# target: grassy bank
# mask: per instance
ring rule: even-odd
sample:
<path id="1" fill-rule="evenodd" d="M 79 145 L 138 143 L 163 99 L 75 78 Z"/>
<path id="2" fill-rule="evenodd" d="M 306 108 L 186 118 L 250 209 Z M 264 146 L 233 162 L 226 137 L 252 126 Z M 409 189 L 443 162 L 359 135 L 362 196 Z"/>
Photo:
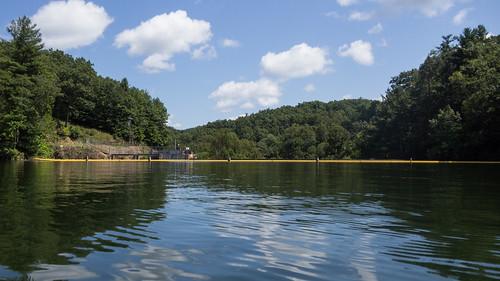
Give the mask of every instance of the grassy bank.
<path id="1" fill-rule="evenodd" d="M 70 124 L 68 126 L 58 125 L 53 135 L 49 137 L 51 144 L 49 154 L 44 156 L 45 158 L 64 159 L 86 159 L 87 157 L 91 159 L 109 159 L 112 154 L 142 154 L 150 152 L 150 147 L 143 145 L 132 145 L 128 144 L 122 139 L 116 138 L 109 134 L 96 129 L 88 128 L 76 125 Z"/>

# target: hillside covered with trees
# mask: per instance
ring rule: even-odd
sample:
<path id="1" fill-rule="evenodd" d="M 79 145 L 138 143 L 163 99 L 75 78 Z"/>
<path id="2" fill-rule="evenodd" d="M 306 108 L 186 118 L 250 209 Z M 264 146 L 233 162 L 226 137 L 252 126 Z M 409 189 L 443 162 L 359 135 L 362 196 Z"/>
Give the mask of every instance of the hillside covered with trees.
<path id="1" fill-rule="evenodd" d="M 461 159 L 500 160 L 500 72 L 500 36 L 491 36 L 483 26 L 466 30 L 458 36 L 444 36 L 441 44 L 431 52 L 418 68 L 403 72 L 391 79 L 388 89 L 381 101 L 361 99 L 334 101 L 326 103 L 317 101 L 265 110 L 233 120 L 221 120 L 191 129 L 176 131 L 167 126 L 168 115 L 164 104 L 157 98 L 152 98 L 146 91 L 130 86 L 126 79 L 119 81 L 97 75 L 90 62 L 82 58 L 75 58 L 59 50 L 44 50 L 39 30 L 26 16 L 12 22 L 7 30 L 13 39 L 0 41 L 0 158 L 19 158 L 33 156 L 53 157 L 55 141 L 63 137 L 77 138 L 84 128 L 106 133 L 111 137 L 146 145 L 163 146 L 172 145 L 174 138 L 179 144 L 191 147 L 201 159 L 342 159 L 376 158 L 381 159 Z"/>
<path id="2" fill-rule="evenodd" d="M 403 72 L 391 79 L 390 85 L 381 102 L 360 99 L 328 102 L 306 102 L 295 107 L 287 106 L 272 110 L 266 110 L 232 121 L 226 120 L 214 122 L 178 133 L 176 138 L 196 151 L 201 158 L 260 158 L 313 159 L 317 157 L 329 159 L 383 158 L 402 159 L 467 159 L 500 160 L 500 36 L 491 36 L 482 25 L 472 29 L 465 29 L 462 35 L 454 36 L 444 36 L 441 44 L 429 54 L 419 68 Z"/>
<path id="3" fill-rule="evenodd" d="M 119 81 L 97 75 L 90 62 L 82 58 L 75 58 L 59 50 L 44 50 L 40 32 L 27 16 L 11 22 L 7 30 L 13 39 L 0 41 L 0 158 L 16 158 L 36 155 L 40 156 L 51 157 L 53 153 L 53 144 L 56 139 L 68 134 L 68 127 L 71 135 L 79 135 L 79 126 L 69 126 L 69 124 L 75 124 L 109 133 L 117 138 L 150 145 L 165 145 L 168 141 L 168 129 L 166 125 L 168 117 L 166 108 L 158 98 L 152 98 L 146 91 L 130 86 L 126 79 Z"/>

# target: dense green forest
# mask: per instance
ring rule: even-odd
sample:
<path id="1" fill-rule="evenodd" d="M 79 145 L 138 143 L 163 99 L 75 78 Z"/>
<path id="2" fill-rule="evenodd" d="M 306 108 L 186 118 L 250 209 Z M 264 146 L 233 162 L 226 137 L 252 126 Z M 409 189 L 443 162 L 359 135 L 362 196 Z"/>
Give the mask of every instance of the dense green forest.
<path id="1" fill-rule="evenodd" d="M 151 97 L 146 91 L 129 86 L 126 79 L 119 81 L 97 75 L 90 62 L 82 58 L 75 58 L 58 50 L 44 50 L 40 32 L 28 17 L 22 17 L 12 22 L 7 30 L 13 39 L 0 41 L 0 158 L 17 158 L 36 155 L 48 157 L 52 157 L 54 141 L 64 135 L 79 136 L 78 126 L 71 126 L 67 124 L 75 124 L 109 133 L 116 137 L 130 141 L 152 145 L 164 145 L 168 142 L 169 130 L 166 125 L 168 116 L 166 108 L 159 99 Z"/>
<path id="2" fill-rule="evenodd" d="M 214 122 L 178 133 L 177 138 L 197 152 L 200 158 L 264 158 L 313 159 L 317 157 L 328 159 L 373 158 L 412 159 L 463 159 L 500 160 L 500 44 L 500 36 L 491 36 L 482 25 L 472 29 L 465 29 L 462 35 L 454 36 L 444 36 L 441 44 L 429 54 L 419 68 L 406 71 L 391 79 L 390 85 L 381 102 L 360 99 L 328 102 L 306 102 L 295 107 L 287 106 L 272 110 L 266 110 L 232 121 L 225 120 Z"/>
<path id="3" fill-rule="evenodd" d="M 262 159 L 316 159 L 395 158 L 406 159 L 463 159 L 500 160 L 500 72 L 500 36 L 490 36 L 483 26 L 466 30 L 458 36 L 444 36 L 441 44 L 429 54 L 419 68 L 406 71 L 391 79 L 389 87 L 381 101 L 359 99 L 324 102 L 308 102 L 297 105 L 265 110 L 233 120 L 221 120 L 183 131 L 176 131 L 166 125 L 168 117 L 166 108 L 159 99 L 151 97 L 146 91 L 129 86 L 126 79 L 119 81 L 97 75 L 90 62 L 82 58 L 75 58 L 59 50 L 44 50 L 40 32 L 27 16 L 12 22 L 7 30 L 13 39 L 0 41 L 0 158 L 16 158 L 36 155 L 52 157 L 55 140 L 65 136 L 78 137 L 80 126 L 96 129 L 110 134 L 117 138 L 142 144 L 160 146 L 171 145 L 173 140 L 194 150 L 200 159 Z"/>

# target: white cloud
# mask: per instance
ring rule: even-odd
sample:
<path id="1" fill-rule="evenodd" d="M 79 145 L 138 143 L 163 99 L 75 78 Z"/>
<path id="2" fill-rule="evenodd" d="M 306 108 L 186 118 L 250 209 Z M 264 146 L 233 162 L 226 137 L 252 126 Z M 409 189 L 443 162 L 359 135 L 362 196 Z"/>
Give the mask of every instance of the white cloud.
<path id="1" fill-rule="evenodd" d="M 167 55 L 157 54 L 152 54 L 145 59 L 140 67 L 143 70 L 148 73 L 157 73 L 163 70 L 171 71 L 175 71 L 175 64 L 167 62 L 170 58 L 171 57 Z"/>
<path id="2" fill-rule="evenodd" d="M 372 52 L 372 48 L 371 43 L 360 40 L 358 40 L 353 42 L 348 45 L 346 44 L 340 47 L 338 51 L 338 55 L 342 57 L 351 57 L 355 61 L 360 64 L 365 65 L 372 65 L 374 62 L 374 56 Z"/>
<path id="3" fill-rule="evenodd" d="M 250 102 L 246 102 L 244 103 L 239 107 L 242 109 L 253 109 L 255 107 L 254 103 Z"/>
<path id="4" fill-rule="evenodd" d="M 384 38 L 383 37 L 378 45 L 381 47 L 388 47 L 389 44 L 388 43 L 386 39 Z"/>
<path id="5" fill-rule="evenodd" d="M 194 50 L 192 54 L 192 58 L 196 60 L 209 60 L 213 59 L 217 57 L 217 53 L 215 49 L 212 45 L 207 45 L 209 44 L 205 45 L 204 45 Z"/>
<path id="6" fill-rule="evenodd" d="M 32 16 L 32 20 L 40 29 L 45 46 L 49 48 L 66 49 L 78 48 L 92 44 L 103 34 L 108 25 L 112 23 L 113 19 L 108 15 L 104 8 L 91 2 L 86 2 L 82 0 L 70 0 L 66 1 L 53 1 L 43 6 Z"/>
<path id="7" fill-rule="evenodd" d="M 182 124 L 178 122 L 175 122 L 171 124 L 172 127 L 176 129 L 180 129 L 184 126 Z"/>
<path id="8" fill-rule="evenodd" d="M 308 84 L 304 87 L 304 91 L 308 93 L 311 93 L 315 91 L 316 89 L 315 85 L 311 83 L 309 84 Z"/>
<path id="9" fill-rule="evenodd" d="M 467 16 L 469 11 L 469 9 L 462 9 L 454 16 L 452 20 L 453 24 L 457 25 L 461 25 L 463 23 Z"/>
<path id="10" fill-rule="evenodd" d="M 227 39 L 223 39 L 222 44 L 223 47 L 238 47 L 240 46 L 240 42 L 236 40 L 225 38 Z"/>
<path id="11" fill-rule="evenodd" d="M 258 79 L 260 80 L 245 82 L 238 82 L 232 81 L 226 82 L 219 86 L 215 91 L 211 93 L 209 97 L 216 100 L 216 108 L 224 112 L 230 112 L 233 108 L 238 107 L 245 109 L 253 108 L 255 104 L 265 107 L 277 104 L 279 102 L 279 98 L 282 94 L 279 86 L 276 82 L 266 79 Z"/>
<path id="12" fill-rule="evenodd" d="M 298 78 L 327 72 L 329 66 L 332 62 L 329 58 L 327 50 L 317 47 L 312 47 L 305 43 L 301 43 L 292 47 L 289 50 L 278 53 L 269 52 L 261 58 L 261 66 L 264 73 L 276 77 L 286 80 L 287 79 Z"/>
<path id="13" fill-rule="evenodd" d="M 147 56 L 140 67 L 146 71 L 153 73 L 165 70 L 175 71 L 175 64 L 170 62 L 174 54 L 190 52 L 194 46 L 206 44 L 212 37 L 211 27 L 209 22 L 190 18 L 185 11 L 179 10 L 174 12 L 158 15 L 144 22 L 132 29 L 128 29 L 123 31 L 116 36 L 114 44 L 117 48 L 128 47 L 128 55 Z"/>
<path id="14" fill-rule="evenodd" d="M 388 8 L 392 9 L 413 10 L 417 10 L 423 14 L 428 17 L 433 17 L 445 12 L 451 8 L 457 0 L 377 0 L 382 4 Z"/>
<path id="15" fill-rule="evenodd" d="M 241 114 L 236 116 L 232 116 L 228 118 L 226 119 L 228 120 L 234 120 L 232 121 L 239 119 L 237 118 L 248 116 L 245 114 Z"/>
<path id="16" fill-rule="evenodd" d="M 175 120 L 175 116 L 172 114 L 170 114 L 168 119 L 167 122 L 167 126 L 174 127 L 172 128 L 178 129 L 182 128 L 182 124 L 178 122 Z"/>
<path id="17" fill-rule="evenodd" d="M 324 15 L 328 17 L 339 18 L 341 18 L 341 16 L 338 12 L 334 11 L 328 11 L 330 12 L 326 12 Z"/>
<path id="18" fill-rule="evenodd" d="M 341 97 L 342 100 L 351 99 L 352 99 L 352 95 L 345 95 Z"/>
<path id="19" fill-rule="evenodd" d="M 349 6 L 354 4 L 358 2 L 357 0 L 337 0 L 337 2 L 339 5 L 344 7 L 345 6 Z"/>
<path id="20" fill-rule="evenodd" d="M 348 20 L 353 21 L 366 21 L 372 19 L 374 15 L 374 12 L 366 12 L 354 11 L 349 15 Z"/>
<path id="21" fill-rule="evenodd" d="M 383 31 L 383 27 L 381 23 L 377 23 L 377 24 L 370 28 L 368 31 L 369 34 L 377 34 Z"/>

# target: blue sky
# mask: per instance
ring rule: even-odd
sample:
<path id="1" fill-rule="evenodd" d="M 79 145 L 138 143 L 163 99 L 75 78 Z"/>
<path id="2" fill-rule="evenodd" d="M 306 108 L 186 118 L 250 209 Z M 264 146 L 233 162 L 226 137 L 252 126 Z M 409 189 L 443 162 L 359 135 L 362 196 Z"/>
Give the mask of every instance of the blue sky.
<path id="1" fill-rule="evenodd" d="M 230 118 L 264 109 L 314 100 L 328 101 L 352 97 L 379 98 L 385 91 L 392 76 L 419 65 L 431 49 L 439 44 L 443 34 L 459 34 L 464 27 L 484 24 L 491 34 L 499 34 L 500 1 L 490 0 L 311 0 L 268 1 L 200 0 L 170 1 L 165 0 L 129 1 L 71 0 L 67 1 L 15 0 L 2 0 L 0 12 L 0 23 L 5 27 L 16 17 L 28 15 L 39 25 L 49 46 L 62 49 L 75 56 L 81 56 L 92 61 L 99 74 L 117 79 L 127 77 L 130 84 L 149 91 L 152 96 L 161 98 L 171 115 L 170 124 L 178 128 L 188 128 L 218 119 Z M 4 38 L 8 38 L 5 28 L 0 34 Z"/>

